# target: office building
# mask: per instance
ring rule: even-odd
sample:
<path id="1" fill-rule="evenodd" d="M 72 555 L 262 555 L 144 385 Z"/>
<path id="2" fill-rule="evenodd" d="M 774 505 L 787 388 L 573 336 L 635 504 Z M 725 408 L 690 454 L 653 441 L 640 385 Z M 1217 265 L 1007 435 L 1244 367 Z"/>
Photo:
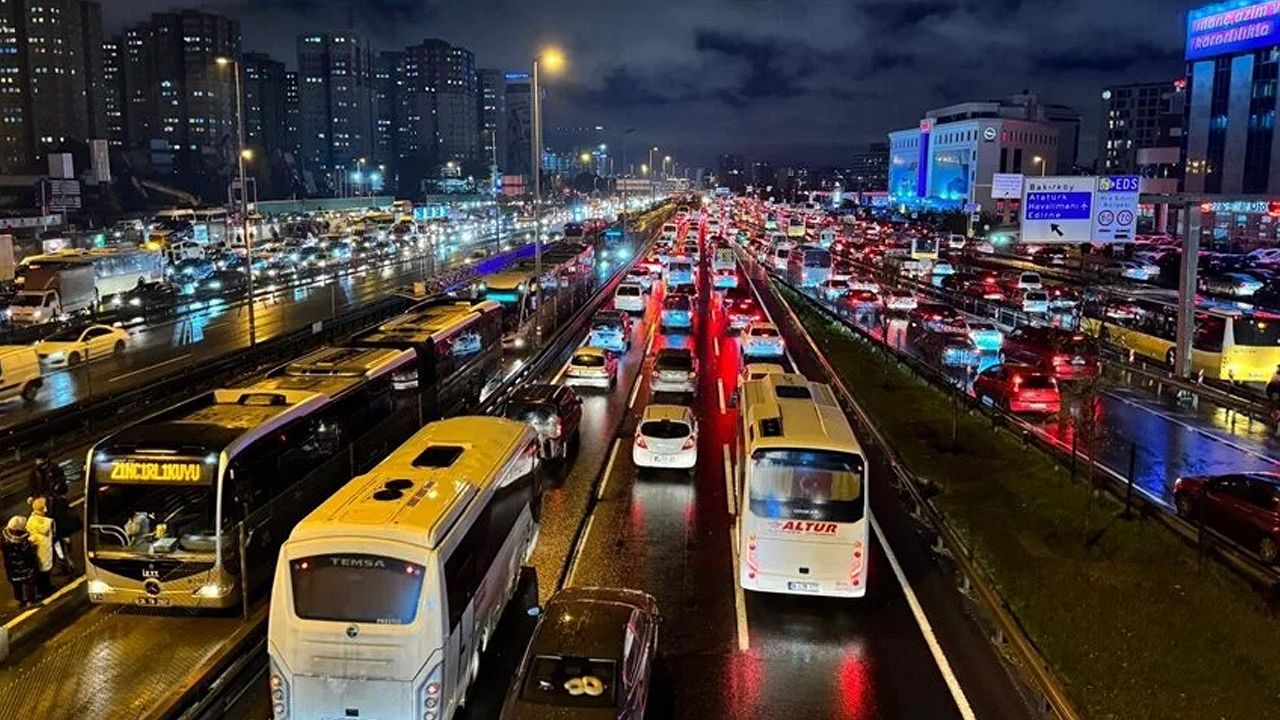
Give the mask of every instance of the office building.
<path id="1" fill-rule="evenodd" d="M 748 183 L 743 157 L 737 154 L 727 153 L 719 156 L 717 160 L 716 176 L 718 185 L 729 188 L 735 192 L 742 192 Z"/>
<path id="2" fill-rule="evenodd" d="M 888 182 L 889 148 L 888 143 L 870 143 L 861 151 L 854 153 L 848 170 L 843 179 L 847 183 L 846 190 L 859 191 L 886 191 Z"/>
<path id="3" fill-rule="evenodd" d="M 0 173 L 18 173 L 40 169 L 45 153 L 68 140 L 84 141 L 107 134 L 106 101 L 102 76 L 103 54 L 101 7 L 91 0 L 0 0 L 0 71 L 6 86 L 0 101 Z"/>
<path id="4" fill-rule="evenodd" d="M 300 113 L 298 72 L 286 70 L 284 78 L 284 95 L 285 119 L 284 142 L 285 149 L 296 158 L 300 155 L 299 145 L 300 139 Z"/>
<path id="5" fill-rule="evenodd" d="M 1102 90 L 1102 113 L 1099 131 L 1099 157 L 1098 172 L 1102 174 L 1139 174 L 1138 154 L 1140 150 L 1156 148 L 1172 148 L 1176 150 L 1181 146 L 1186 93 L 1186 81 L 1180 78 L 1169 81 L 1108 86 Z"/>
<path id="6" fill-rule="evenodd" d="M 262 53 L 245 53 L 243 57 L 244 84 L 243 89 L 246 145 L 269 156 L 286 148 L 287 123 L 285 69 L 284 64 Z"/>
<path id="7" fill-rule="evenodd" d="M 149 20 L 126 30 L 123 39 L 123 79 L 124 145 L 149 150 L 153 169 L 193 178 L 212 165 L 227 164 L 233 161 L 237 130 L 235 106 L 235 79 L 233 69 L 215 62 L 220 57 L 240 58 L 241 43 L 239 23 L 221 15 L 190 10 L 153 14 Z"/>
<path id="8" fill-rule="evenodd" d="M 1266 1 L 1248 5 L 1233 3 L 1205 7 L 1189 12 L 1186 50 L 1187 104 L 1185 135 L 1185 191 L 1191 193 L 1224 194 L 1280 194 L 1280 142 L 1276 138 L 1277 68 L 1280 64 L 1280 5 Z"/>
<path id="9" fill-rule="evenodd" d="M 916 206 L 952 208 L 971 202 L 992 208 L 991 186 L 994 173 L 1012 173 L 1051 175 L 1058 173 L 1058 130 L 1046 122 L 991 116 L 984 112 L 972 115 L 953 112 L 958 106 L 952 106 L 946 115 L 936 116 L 932 110 L 916 127 L 889 133 L 888 193 L 895 202 Z"/>
<path id="10" fill-rule="evenodd" d="M 124 80 L 124 55 L 123 38 L 114 38 L 103 42 L 102 89 L 106 125 L 105 138 L 111 148 L 123 148 L 126 142 Z"/>
<path id="11" fill-rule="evenodd" d="M 507 158 L 504 172 L 508 175 L 529 176 L 532 156 L 532 120 L 531 83 L 530 74 L 525 72 L 507 72 L 505 76 L 507 112 Z"/>
<path id="12" fill-rule="evenodd" d="M 326 178 L 333 186 L 349 172 L 357 171 L 360 159 L 368 160 L 374 148 L 374 80 L 373 55 L 367 42 L 357 32 L 305 34 L 297 39 L 298 60 L 300 153 L 303 167 L 318 178 Z"/>
<path id="13" fill-rule="evenodd" d="M 378 52 L 375 62 L 374 77 L 374 139 L 373 162 L 378 166 L 395 167 L 401 158 L 402 124 L 400 120 L 401 114 L 402 92 L 405 83 L 404 74 L 405 53 L 397 51 Z"/>
<path id="14" fill-rule="evenodd" d="M 412 113 L 407 126 L 412 136 L 406 140 L 415 154 L 430 163 L 440 165 L 449 162 L 461 163 L 476 159 L 479 153 L 479 130 L 476 70 L 473 52 L 438 39 L 428 39 L 417 45 L 407 48 L 404 55 L 405 103 Z"/>
<path id="15" fill-rule="evenodd" d="M 503 71 L 495 69 L 480 69 L 477 73 L 477 95 L 481 150 L 481 160 L 492 167 L 495 175 L 499 175 L 506 168 L 508 149 L 508 125 L 507 120 L 506 75 Z"/>

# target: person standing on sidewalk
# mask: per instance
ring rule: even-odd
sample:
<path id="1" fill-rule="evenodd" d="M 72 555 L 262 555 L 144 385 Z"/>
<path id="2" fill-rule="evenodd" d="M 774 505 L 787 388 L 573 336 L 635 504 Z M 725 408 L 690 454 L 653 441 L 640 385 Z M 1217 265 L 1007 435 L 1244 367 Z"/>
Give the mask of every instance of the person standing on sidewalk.
<path id="1" fill-rule="evenodd" d="M 0 544 L 6 576 L 13 589 L 13 595 L 20 609 L 37 602 L 35 582 L 37 562 L 36 551 L 30 540 L 26 527 L 26 519 L 21 516 L 12 516 L 0 536 Z"/>
<path id="2" fill-rule="evenodd" d="M 37 561 L 35 577 L 37 598 L 43 600 L 53 593 L 51 575 L 54 560 L 55 526 L 54 520 L 48 516 L 48 503 L 45 497 L 36 497 L 32 503 L 32 513 L 27 519 L 26 525 L 31 541 L 35 548 Z"/>
<path id="3" fill-rule="evenodd" d="M 55 561 L 61 574 L 71 574 L 74 569 L 72 561 L 72 543 L 70 539 L 83 526 L 73 515 L 68 498 L 69 488 L 67 478 L 60 465 L 51 461 L 46 452 L 41 452 L 36 458 L 30 482 L 30 492 L 29 503 L 40 497 L 46 498 L 48 515 L 54 521 L 55 529 L 54 543 L 55 549 Z"/>

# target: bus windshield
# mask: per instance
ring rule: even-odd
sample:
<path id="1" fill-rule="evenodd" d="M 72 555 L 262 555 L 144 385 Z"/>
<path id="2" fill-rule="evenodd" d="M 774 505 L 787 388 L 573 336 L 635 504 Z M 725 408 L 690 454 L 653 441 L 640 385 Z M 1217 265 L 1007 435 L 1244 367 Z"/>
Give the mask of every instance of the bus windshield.
<path id="1" fill-rule="evenodd" d="M 371 623 L 385 625 L 405 625 L 413 623 L 416 617 L 426 569 L 423 565 L 389 557 L 364 554 L 331 554 L 290 560 L 290 577 L 295 614 L 301 619 L 352 623 Z"/>
<path id="2" fill-rule="evenodd" d="M 98 485 L 92 497 L 90 527 L 87 539 L 90 550 L 125 551 L 144 554 L 201 553 L 213 552 L 216 546 L 215 495 L 213 486 L 190 486 L 110 483 Z"/>
<path id="3" fill-rule="evenodd" d="M 1280 345 L 1280 318 L 1270 319 L 1261 319 L 1250 317 L 1238 317 L 1233 320 L 1233 329 L 1234 343 L 1239 346 L 1266 347 L 1275 347 Z"/>
<path id="4" fill-rule="evenodd" d="M 864 461 L 860 455 L 831 451 L 774 449 L 762 449 L 751 454 L 750 508 L 753 514 L 766 519 L 790 519 L 839 522 L 858 522 L 865 514 L 862 488 L 864 473 Z"/>
<path id="5" fill-rule="evenodd" d="M 830 252 L 810 250 L 805 252 L 804 259 L 804 266 L 810 268 L 824 268 L 829 266 L 831 261 Z"/>

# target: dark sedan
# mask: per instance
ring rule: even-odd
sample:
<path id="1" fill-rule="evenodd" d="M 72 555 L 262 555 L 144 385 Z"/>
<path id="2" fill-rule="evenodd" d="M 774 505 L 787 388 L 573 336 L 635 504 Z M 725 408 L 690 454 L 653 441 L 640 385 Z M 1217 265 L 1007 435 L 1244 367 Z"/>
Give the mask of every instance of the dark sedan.
<path id="1" fill-rule="evenodd" d="M 197 294 L 203 297 L 213 297 L 220 296 L 232 299 L 247 292 L 248 280 L 246 273 L 235 270 L 220 270 L 208 276 L 197 285 Z"/>
<path id="2" fill-rule="evenodd" d="M 655 656 L 660 618 L 655 598 L 640 591 L 610 588 L 569 588 L 554 594 L 545 606 L 500 715 L 503 720 L 643 719 Z"/>
<path id="3" fill-rule="evenodd" d="M 1280 473 L 1268 472 L 1242 472 L 1217 475 L 1190 476 L 1177 479 L 1174 485 L 1174 496 L 1177 513 L 1185 518 L 1200 522 L 1255 551 L 1264 562 L 1273 564 L 1280 560 Z"/>

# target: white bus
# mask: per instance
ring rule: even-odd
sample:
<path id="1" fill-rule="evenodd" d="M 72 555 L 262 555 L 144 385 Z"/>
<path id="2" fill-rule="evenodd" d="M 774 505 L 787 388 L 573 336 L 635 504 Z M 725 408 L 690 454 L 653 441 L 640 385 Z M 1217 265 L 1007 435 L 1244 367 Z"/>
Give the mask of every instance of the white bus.
<path id="1" fill-rule="evenodd" d="M 38 289 L 44 287 L 46 275 L 69 265 L 91 263 L 95 272 L 95 285 L 99 301 L 135 289 L 138 285 L 162 281 L 165 276 L 165 257 L 160 251 L 127 247 L 111 247 L 88 250 L 72 249 L 25 257 L 18 266 L 19 285 Z"/>
<path id="2" fill-rule="evenodd" d="M 366 475 L 355 478 L 300 523 L 280 550 L 267 633 L 274 718 L 414 718 L 448 720 L 454 716 L 476 676 L 481 655 L 517 585 L 521 566 L 534 546 L 538 528 L 538 437 L 526 423 L 492 417 L 458 417 L 429 424 Z"/>
<path id="3" fill-rule="evenodd" d="M 863 451 L 829 385 L 807 381 L 801 374 L 771 374 L 743 384 L 740 397 L 740 427 L 737 458 L 739 494 L 744 500 L 737 518 L 740 560 L 740 581 L 743 589 L 767 592 L 848 597 L 865 595 L 869 544 L 866 463 Z"/>

